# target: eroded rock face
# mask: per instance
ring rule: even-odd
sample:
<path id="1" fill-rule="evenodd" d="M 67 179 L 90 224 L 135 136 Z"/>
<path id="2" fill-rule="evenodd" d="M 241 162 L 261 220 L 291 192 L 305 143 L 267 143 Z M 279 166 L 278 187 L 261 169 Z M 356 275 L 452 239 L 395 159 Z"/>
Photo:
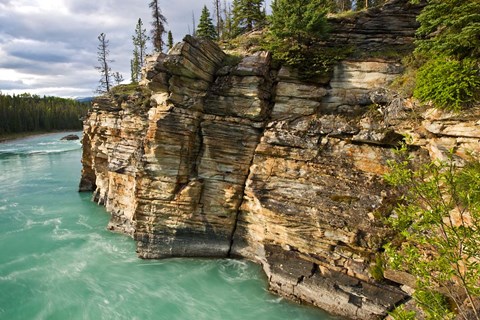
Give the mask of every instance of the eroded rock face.
<path id="1" fill-rule="evenodd" d="M 83 165 L 80 190 L 94 190 L 93 199 L 100 204 L 105 205 L 107 210 L 112 214 L 109 229 L 116 230 L 133 235 L 134 227 L 133 217 L 137 201 L 136 194 L 136 175 L 141 154 L 140 149 L 145 141 L 138 138 L 146 132 L 148 105 L 143 102 L 149 95 L 140 91 L 128 97 L 99 98 L 95 100 L 93 107 L 84 122 L 83 137 L 83 154 L 82 161 Z"/>
<path id="2" fill-rule="evenodd" d="M 337 108 L 325 107 L 324 99 L 332 92 L 328 83 L 302 83 L 291 69 L 271 70 L 269 53 L 262 52 L 243 58 L 236 66 L 223 66 L 219 58 L 199 58 L 201 48 L 209 47 L 206 53 L 224 57 L 223 53 L 211 42 L 187 38 L 172 55 L 150 59 L 144 84 L 153 91 L 150 97 L 141 94 L 113 99 L 97 98 L 93 109 L 85 123 L 82 190 L 94 189 L 94 200 L 103 205 L 112 213 L 110 228 L 130 234 L 137 240 L 139 256 L 143 258 L 159 258 L 179 256 L 245 257 L 263 264 L 273 291 L 291 298 L 312 303 L 334 313 L 365 318 L 384 314 L 391 305 L 405 297 L 397 288 L 376 285 L 369 274 L 370 263 L 386 232 L 374 217 L 384 204 L 389 192 L 379 176 L 386 171 L 385 162 L 393 154 L 380 139 L 364 138 L 363 143 L 353 143 L 354 138 L 364 131 L 376 132 L 362 125 L 360 117 L 352 118 L 349 113 L 331 112 Z M 196 67 L 189 69 L 192 51 L 213 76 L 209 78 Z M 385 302 L 379 298 L 386 291 L 395 293 L 391 301 Z M 178 70 L 177 61 L 183 61 L 183 69 Z M 346 105 L 345 101 L 339 100 L 339 105 Z M 353 108 L 364 108 L 357 104 Z"/>
<path id="3" fill-rule="evenodd" d="M 400 51 L 410 51 L 413 47 L 413 41 L 415 37 L 415 32 L 418 25 L 416 21 L 416 17 L 425 3 L 416 4 L 403 0 L 390 0 L 382 7 L 372 8 L 350 17 L 336 18 L 330 18 L 329 22 L 331 26 L 331 36 L 329 42 L 335 45 L 344 45 L 352 47 L 361 52 L 370 53 L 380 57 Z"/>
<path id="4" fill-rule="evenodd" d="M 386 161 L 393 158 L 393 149 L 406 133 L 412 137 L 410 143 L 420 148 L 419 155 L 442 159 L 453 146 L 459 161 L 467 157 L 467 149 L 480 153 L 479 111 L 463 116 L 427 111 L 420 115 L 421 122 L 411 116 L 414 103 L 384 89 L 402 69 L 398 62 L 385 60 L 343 61 L 335 68 L 332 78 L 313 83 L 302 82 L 293 69 L 272 69 L 270 53 L 259 52 L 243 58 L 235 65 L 227 64 L 224 53 L 211 41 L 187 37 L 168 54 L 148 58 L 143 85 L 133 94 L 98 98 L 84 125 L 81 190 L 93 190 L 93 200 L 105 206 L 112 216 L 109 228 L 129 234 L 137 241 L 137 251 L 141 258 L 159 258 L 183 256 L 220 257 L 244 257 L 262 264 L 269 279 L 271 290 L 295 300 L 311 303 L 333 313 L 356 319 L 373 319 L 385 316 L 387 311 L 406 298 L 408 294 L 392 283 L 388 285 L 376 282 L 370 271 L 377 253 L 389 234 L 380 219 L 390 205 L 391 191 L 383 182 L 382 176 L 387 170 Z"/>
<path id="5" fill-rule="evenodd" d="M 270 76 L 270 54 L 263 52 L 245 58 L 233 67 L 223 67 L 224 54 L 213 42 L 186 37 L 183 43 L 177 44 L 168 56 L 162 55 L 149 60 L 144 85 L 153 91 L 148 104 L 134 112 L 129 112 L 129 101 L 117 104 L 109 99 L 97 99 L 92 112 L 85 123 L 84 171 L 80 189 L 94 189 L 94 200 L 105 205 L 112 214 L 111 228 L 131 234 L 138 242 L 138 256 L 145 258 L 160 258 L 176 256 L 199 256 L 226 257 L 229 253 L 239 207 L 242 201 L 245 183 L 253 156 L 271 108 L 272 80 Z M 133 105 L 143 100 L 131 97 Z"/>

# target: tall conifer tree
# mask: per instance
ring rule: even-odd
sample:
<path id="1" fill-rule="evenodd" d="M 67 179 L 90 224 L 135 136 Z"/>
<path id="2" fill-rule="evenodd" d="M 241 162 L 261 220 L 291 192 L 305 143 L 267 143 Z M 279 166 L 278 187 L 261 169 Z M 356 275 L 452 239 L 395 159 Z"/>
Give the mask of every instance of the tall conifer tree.
<path id="1" fill-rule="evenodd" d="M 212 40 L 217 38 L 217 33 L 211 19 L 209 10 L 205 5 L 202 10 L 202 11 L 199 23 L 197 28 L 196 35 L 200 37 L 206 37 L 212 39 Z"/>
<path id="2" fill-rule="evenodd" d="M 215 28 L 216 26 L 217 36 L 220 40 L 221 36 L 223 27 L 223 20 L 221 16 L 221 9 L 222 11 L 221 4 L 221 0 L 213 0 L 214 10 L 214 14 L 216 23 Z"/>
<path id="3" fill-rule="evenodd" d="M 101 33 L 98 37 L 99 43 L 97 49 L 97 61 L 99 62 L 99 66 L 94 67 L 101 73 L 101 77 L 99 81 L 99 85 L 96 92 L 101 93 L 105 93 L 110 91 L 111 85 L 111 69 L 109 65 L 114 60 L 109 59 L 109 53 L 110 53 L 108 48 L 109 42 L 106 37 L 106 33 Z"/>
<path id="4" fill-rule="evenodd" d="M 137 82 L 140 80 L 141 72 L 141 68 L 143 67 L 146 54 L 147 42 L 149 38 L 146 33 L 146 29 L 143 28 L 143 24 L 141 19 L 139 18 L 135 29 L 135 33 L 132 39 L 134 47 L 133 54 L 134 56 L 131 62 L 132 76 L 132 82 Z"/>
<path id="5" fill-rule="evenodd" d="M 427 5 L 422 11 L 417 19 L 420 23 L 417 33 L 418 38 L 416 42 L 417 47 L 416 52 L 427 54 L 434 56 L 439 55 L 444 55 L 453 56 L 460 59 L 468 57 L 480 60 L 480 0 L 428 0 Z"/>
<path id="6" fill-rule="evenodd" d="M 169 50 L 173 47 L 173 36 L 171 30 L 168 31 L 167 40 L 167 46 Z"/>
<path id="7" fill-rule="evenodd" d="M 158 0 L 152 0 L 149 5 L 152 11 L 152 15 L 153 19 L 152 24 L 152 28 L 151 32 L 153 41 L 154 51 L 158 52 L 162 52 L 164 44 L 163 37 L 164 32 L 165 34 L 165 24 L 167 23 L 167 19 L 165 17 L 162 13 L 159 5 L 158 4 Z"/>
<path id="8" fill-rule="evenodd" d="M 255 28 L 263 27 L 266 22 L 266 18 L 265 13 L 263 9 L 264 0 L 233 0 L 233 26 L 234 30 L 238 33 L 242 33 L 251 31 Z"/>

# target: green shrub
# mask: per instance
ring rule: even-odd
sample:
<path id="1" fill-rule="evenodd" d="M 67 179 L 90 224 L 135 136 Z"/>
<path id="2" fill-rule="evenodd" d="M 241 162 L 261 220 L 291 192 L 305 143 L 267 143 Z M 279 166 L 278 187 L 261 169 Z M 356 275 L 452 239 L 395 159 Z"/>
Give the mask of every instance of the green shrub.
<path id="1" fill-rule="evenodd" d="M 238 54 L 227 54 L 222 63 L 223 66 L 228 66 L 232 67 L 236 66 L 241 62 L 242 58 L 242 56 Z"/>
<path id="2" fill-rule="evenodd" d="M 405 309 L 403 305 L 401 305 L 388 314 L 390 315 L 390 317 L 394 320 L 415 320 L 416 318 L 416 312 L 414 311 L 410 311 Z"/>
<path id="3" fill-rule="evenodd" d="M 403 238 L 403 242 L 384 246 L 390 268 L 403 270 L 417 277 L 416 292 L 414 297 L 429 319 L 451 319 L 454 311 L 464 314 L 468 313 L 465 298 L 471 306 L 480 294 L 480 250 L 480 175 L 480 161 L 473 160 L 461 168 L 456 166 L 452 155 L 448 162 L 427 163 L 412 171 L 412 159 L 403 153 L 407 150 L 403 148 L 400 154 L 400 161 L 390 161 L 391 172 L 385 177 L 388 182 L 397 188 L 401 197 L 398 205 L 389 219 L 392 227 Z M 474 319 L 480 319 L 480 314 L 474 310 Z"/>
<path id="4" fill-rule="evenodd" d="M 474 58 L 480 56 L 480 1 L 476 0 L 427 0 L 427 4 L 417 18 L 421 26 L 417 29 L 416 52 L 429 54 L 433 57 L 439 54 L 444 55 L 453 56 L 461 59 L 469 57 Z M 418 0 L 411 0 L 414 2 L 421 2 Z"/>
<path id="5" fill-rule="evenodd" d="M 478 99 L 478 92 L 480 89 L 480 72 L 478 64 L 474 59 L 465 59 L 461 61 L 448 57 L 439 57 L 429 61 L 418 70 L 417 76 L 416 87 L 414 91 L 414 96 L 424 102 L 431 101 L 438 107 L 447 110 L 457 111 L 464 107 L 469 105 Z"/>
<path id="6" fill-rule="evenodd" d="M 416 302 L 422 309 L 425 314 L 425 318 L 429 320 L 450 320 L 455 318 L 457 316 L 450 309 L 449 303 L 445 296 L 437 292 L 429 290 L 416 290 L 413 295 Z"/>
<path id="7" fill-rule="evenodd" d="M 328 8 L 328 1 L 324 0 L 315 0 L 311 1 L 299 0 L 277 0 L 272 3 L 272 13 L 270 17 L 270 21 L 269 32 L 265 40 L 264 48 L 273 53 L 273 58 L 281 63 L 289 66 L 298 69 L 300 74 L 305 80 L 309 80 L 318 76 L 323 76 L 330 68 L 337 55 L 336 49 L 322 47 L 319 42 L 327 35 L 328 29 L 326 15 Z"/>
<path id="8" fill-rule="evenodd" d="M 384 280 L 384 264 L 385 262 L 382 255 L 380 254 L 378 254 L 375 258 L 375 263 L 371 265 L 369 272 L 376 281 L 380 281 Z"/>
<path id="9" fill-rule="evenodd" d="M 425 6 L 417 18 L 420 25 L 417 32 L 415 55 L 422 55 L 428 59 L 427 63 L 421 67 L 417 75 L 417 87 L 413 95 L 424 101 L 433 101 L 436 107 L 451 110 L 458 110 L 471 104 L 477 99 L 480 88 L 480 0 L 410 0 L 415 3 L 426 2 Z"/>

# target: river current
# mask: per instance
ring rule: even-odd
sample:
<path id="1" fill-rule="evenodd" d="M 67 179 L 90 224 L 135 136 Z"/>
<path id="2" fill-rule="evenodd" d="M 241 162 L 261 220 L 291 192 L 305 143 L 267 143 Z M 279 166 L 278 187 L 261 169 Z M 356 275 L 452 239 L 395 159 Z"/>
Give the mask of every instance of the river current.
<path id="1" fill-rule="evenodd" d="M 334 319 L 319 310 L 289 302 L 268 292 L 266 280 L 259 266 L 246 261 L 226 259 L 212 260 L 196 259 L 141 260 L 136 257 L 134 241 L 129 237 L 109 232 L 105 228 L 109 218 L 103 207 L 98 206 L 90 201 L 91 193 L 77 193 L 80 174 L 81 145 L 79 141 L 61 141 L 62 133 L 37 136 L 0 143 L 0 319 L 62 319 L 138 319 L 221 320 L 306 319 Z"/>

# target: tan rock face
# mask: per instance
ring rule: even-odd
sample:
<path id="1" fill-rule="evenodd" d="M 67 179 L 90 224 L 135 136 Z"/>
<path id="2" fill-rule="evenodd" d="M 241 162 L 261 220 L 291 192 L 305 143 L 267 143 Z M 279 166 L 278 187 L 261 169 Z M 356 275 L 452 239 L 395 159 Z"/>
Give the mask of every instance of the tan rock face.
<path id="1" fill-rule="evenodd" d="M 373 134 L 354 141 L 363 132 L 381 131 L 378 125 L 365 126 L 360 117 L 353 118 L 342 112 L 326 112 L 324 100 L 331 91 L 328 83 L 302 83 L 292 70 L 271 70 L 269 53 L 261 52 L 244 58 L 235 66 L 222 66 L 224 55 L 211 41 L 188 38 L 168 54 L 149 59 L 142 83 L 152 91 L 149 97 L 138 94 L 130 97 L 97 99 L 95 106 L 85 124 L 82 190 L 94 189 L 94 200 L 104 205 L 113 216 L 109 228 L 131 234 L 138 243 L 137 251 L 141 258 L 158 258 L 178 256 L 245 257 L 261 263 L 269 276 L 272 290 L 289 297 L 310 302 L 337 314 L 380 315 L 403 295 L 397 292 L 394 299 L 383 304 L 375 302 L 384 290 L 397 291 L 374 283 L 369 274 L 370 260 L 381 244 L 386 232 L 375 218 L 388 196 L 388 189 L 382 182 L 386 160 L 392 156 L 391 149 Z M 291 259 L 291 264 L 306 267 L 296 271 L 294 278 L 287 269 L 278 266 L 280 259 Z M 366 292 L 358 289 L 359 284 L 377 289 Z M 335 301 L 347 302 L 342 308 L 333 307 Z M 384 63 L 366 68 L 384 68 Z M 321 295 L 332 296 L 331 300 L 324 300 Z M 356 68 L 365 68 L 360 63 L 355 63 Z"/>
<path id="2" fill-rule="evenodd" d="M 81 190 L 92 190 L 94 200 L 106 206 L 112 217 L 109 228 L 130 234 L 137 242 L 137 251 L 141 258 L 159 258 L 181 256 L 224 257 L 243 257 L 261 263 L 269 279 L 271 290 L 292 299 L 311 303 L 336 314 L 359 319 L 382 318 L 390 308 L 407 296 L 399 287 L 377 283 L 369 273 L 376 254 L 390 234 L 380 221 L 390 206 L 391 191 L 381 177 L 387 171 L 386 161 L 394 157 L 392 150 L 402 138 L 402 133 L 411 133 L 411 142 L 433 157 L 444 157 L 447 149 L 453 148 L 459 159 L 465 158 L 468 150 L 479 151 L 478 121 L 480 114 L 472 112 L 469 117 L 426 112 L 419 123 L 410 117 L 412 102 L 393 96 L 383 89 L 402 68 L 396 63 L 384 61 L 345 61 L 337 66 L 331 78 L 314 83 L 303 83 L 293 69 L 272 70 L 270 53 L 261 52 L 245 57 L 235 66 L 224 63 L 226 55 L 212 42 L 188 37 L 168 54 L 148 58 L 142 85 L 135 94 L 98 98 L 84 125 L 84 148 Z"/>
<path id="3" fill-rule="evenodd" d="M 226 257 L 229 253 L 239 207 L 243 199 L 243 191 L 254 152 L 271 108 L 272 81 L 270 77 L 270 54 L 263 52 L 244 58 L 237 66 L 225 69 L 222 65 L 225 55 L 213 42 L 186 37 L 184 42 L 179 44 L 166 55 L 160 55 L 155 59 L 149 58 L 142 83 L 154 92 L 143 109 L 134 114 L 124 111 L 125 107 L 108 99 L 98 100 L 94 111 L 85 123 L 85 137 L 84 172 L 81 189 L 95 189 L 94 200 L 105 205 L 112 214 L 111 228 L 126 231 L 138 241 L 138 254 L 144 258 L 158 258 L 174 256 L 201 256 Z M 221 75 L 215 75 L 222 68 Z M 130 138 L 135 136 L 135 144 Z"/>
<path id="4" fill-rule="evenodd" d="M 322 108 L 327 112 L 353 112 L 364 111 L 365 107 L 371 105 L 373 102 L 371 98 L 371 92 L 384 87 L 392 82 L 403 70 L 402 66 L 398 63 L 394 63 L 385 61 L 342 61 L 334 69 L 333 77 L 330 82 L 330 87 L 328 93 L 322 101 Z"/>
<path id="5" fill-rule="evenodd" d="M 131 234 L 135 231 L 133 218 L 136 200 L 135 192 L 136 174 L 140 156 L 139 149 L 143 141 L 137 137 L 145 132 L 147 123 L 147 114 L 148 106 L 141 103 L 148 97 L 140 91 L 128 98 L 97 99 L 88 117 L 84 122 L 83 151 L 82 161 L 83 165 L 82 176 L 80 184 L 80 190 L 90 190 L 94 191 L 93 199 L 100 204 L 104 205 L 113 216 L 108 228 Z"/>

